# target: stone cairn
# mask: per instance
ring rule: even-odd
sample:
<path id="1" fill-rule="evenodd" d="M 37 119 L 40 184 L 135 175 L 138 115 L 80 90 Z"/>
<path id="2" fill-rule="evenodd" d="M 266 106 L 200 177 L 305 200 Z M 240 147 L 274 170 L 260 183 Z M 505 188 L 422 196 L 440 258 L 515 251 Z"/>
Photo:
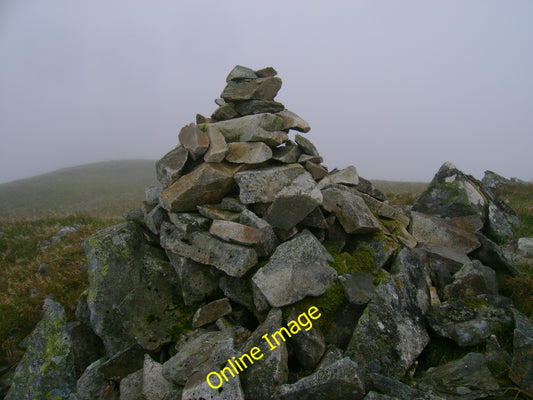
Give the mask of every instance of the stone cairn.
<path id="1" fill-rule="evenodd" d="M 38 398 L 85 399 L 422 399 L 473 399 L 503 395 L 492 373 L 503 370 L 523 391 L 533 391 L 533 324 L 498 292 L 496 273 L 519 274 L 501 244 L 510 241 L 519 222 L 514 211 L 494 197 L 490 189 L 446 162 L 410 212 L 391 206 L 370 182 L 358 176 L 355 166 L 329 172 L 315 146 L 300 133 L 290 140 L 291 129 L 306 134 L 311 128 L 304 120 L 273 99 L 282 85 L 273 67 L 257 71 L 237 65 L 231 72 L 211 119 L 200 116 L 179 131 L 179 145 L 157 162 L 156 169 L 160 186 L 147 188 L 143 206 L 127 213 L 128 222 L 99 231 L 83 243 L 88 256 L 89 288 L 79 299 L 76 322 L 67 322 L 62 306 L 47 298 L 44 317 L 26 343 L 27 352 L 18 367 L 7 399 Z M 513 352 L 500 344 L 508 332 L 514 332 Z M 434 353 L 449 353 L 446 364 Z"/>

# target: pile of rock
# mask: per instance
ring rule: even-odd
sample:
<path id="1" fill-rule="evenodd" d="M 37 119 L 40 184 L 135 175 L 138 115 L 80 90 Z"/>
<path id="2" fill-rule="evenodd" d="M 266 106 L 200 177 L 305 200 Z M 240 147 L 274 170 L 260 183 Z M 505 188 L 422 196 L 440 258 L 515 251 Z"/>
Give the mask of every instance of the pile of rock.
<path id="1" fill-rule="evenodd" d="M 309 132 L 309 124 L 273 99 L 282 85 L 273 68 L 256 71 L 238 65 L 229 74 L 218 108 L 209 119 L 200 115 L 178 133 L 180 144 L 156 163 L 159 186 L 147 188 L 143 206 L 127 214 L 129 222 L 101 230 L 83 243 L 89 259 L 89 288 L 79 299 L 76 322 L 67 323 L 60 305 L 49 299 L 46 303 L 46 314 L 30 338 L 27 353 L 18 367 L 8 398 L 125 399 L 334 399 L 443 398 L 471 399 L 500 395 L 502 391 L 487 366 L 511 364 L 510 377 L 527 392 L 533 390 L 533 367 L 530 357 L 533 325 L 498 293 L 495 269 L 518 273 L 498 245 L 511 236 L 517 216 L 479 182 L 445 163 L 410 215 L 386 203 L 384 196 L 353 167 L 329 171 L 315 146 L 300 133 L 290 140 L 290 130 Z M 424 351 L 443 338 L 452 340 L 458 348 L 487 343 L 485 354 L 474 352 L 444 365 L 432 365 Z M 302 314 L 317 307 L 316 321 L 308 328 L 288 331 L 292 320 L 304 325 Z M 514 351 L 511 355 L 499 345 L 501 331 L 514 328 Z M 262 354 L 253 364 L 237 369 L 240 354 Z M 227 380 L 207 380 L 209 374 L 225 371 Z M 398 380 L 415 376 L 410 387 Z M 275 345 L 264 339 L 278 333 Z"/>

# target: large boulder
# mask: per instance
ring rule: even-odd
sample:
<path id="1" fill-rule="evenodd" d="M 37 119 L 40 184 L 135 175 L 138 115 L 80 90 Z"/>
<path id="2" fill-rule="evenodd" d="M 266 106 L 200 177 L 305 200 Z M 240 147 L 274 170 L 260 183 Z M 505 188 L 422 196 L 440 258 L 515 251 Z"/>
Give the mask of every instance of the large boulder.
<path id="1" fill-rule="evenodd" d="M 331 256 L 314 235 L 305 229 L 294 238 L 280 245 L 271 257 L 267 264 L 258 270 L 252 278 L 253 283 L 257 286 L 272 307 L 280 307 L 294 303 L 308 296 L 318 296 L 324 293 L 334 282 L 337 276 L 336 272 L 328 263 L 333 261 Z"/>
<path id="2" fill-rule="evenodd" d="M 184 315 L 175 299 L 175 293 L 179 291 L 178 277 L 163 251 L 152 246 L 147 243 L 141 230 L 131 223 L 126 223 L 106 228 L 83 241 L 83 246 L 88 256 L 89 288 L 87 294 L 87 302 L 90 312 L 90 320 L 93 330 L 102 338 L 109 357 L 133 343 L 138 343 L 146 349 L 155 349 L 169 340 L 169 331 L 176 320 Z"/>

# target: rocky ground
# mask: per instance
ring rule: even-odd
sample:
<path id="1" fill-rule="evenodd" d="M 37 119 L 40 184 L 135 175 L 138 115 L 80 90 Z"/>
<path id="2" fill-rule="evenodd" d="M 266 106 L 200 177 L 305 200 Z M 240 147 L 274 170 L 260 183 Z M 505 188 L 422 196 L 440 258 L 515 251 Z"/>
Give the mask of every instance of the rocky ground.
<path id="1" fill-rule="evenodd" d="M 128 222 L 103 229 L 83 242 L 88 258 L 89 288 L 79 299 L 75 322 L 68 322 L 62 305 L 50 298 L 45 301 L 43 319 L 24 343 L 26 353 L 16 370 L 6 399 L 364 399 L 468 399 L 530 396 L 533 391 L 533 323 L 499 292 L 500 276 L 520 276 L 522 265 L 533 265 L 533 238 L 514 238 L 520 221 L 515 211 L 493 194 L 503 178 L 489 172 L 481 182 L 445 162 L 411 209 L 391 206 L 380 191 L 358 174 L 355 167 L 329 171 L 315 146 L 304 135 L 310 128 L 306 121 L 273 100 L 282 84 L 272 67 L 257 71 L 238 66 L 230 72 L 217 109 L 209 119 L 198 114 L 196 122 L 180 129 L 178 146 L 156 163 L 159 186 L 147 188 L 142 206 L 127 213 Z"/>

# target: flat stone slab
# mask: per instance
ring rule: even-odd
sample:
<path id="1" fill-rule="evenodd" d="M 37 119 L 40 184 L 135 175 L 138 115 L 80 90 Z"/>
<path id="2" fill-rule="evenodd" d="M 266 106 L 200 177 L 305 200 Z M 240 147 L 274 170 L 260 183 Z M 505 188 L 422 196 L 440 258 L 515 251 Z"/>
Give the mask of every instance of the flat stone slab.
<path id="1" fill-rule="evenodd" d="M 230 302 L 227 298 L 223 298 L 212 302 L 202 307 L 197 310 L 193 317 L 192 323 L 192 327 L 195 329 L 213 322 L 222 317 L 231 313 L 232 309 Z"/>
<path id="2" fill-rule="evenodd" d="M 257 131 L 280 131 L 282 127 L 283 122 L 282 118 L 270 113 L 264 113 L 262 114 L 256 114 L 214 123 L 206 124 L 206 128 L 216 127 L 223 134 L 227 142 L 235 142 L 240 141 L 241 136 L 246 135 L 250 135 Z"/>
<path id="3" fill-rule="evenodd" d="M 276 114 L 276 115 L 280 116 L 283 120 L 283 124 L 281 129 L 285 130 L 287 129 L 291 129 L 305 133 L 310 131 L 311 127 L 306 121 L 293 112 L 288 110 L 284 110 Z"/>
<path id="4" fill-rule="evenodd" d="M 257 271 L 251 280 L 257 286 L 272 307 L 280 307 L 294 303 L 308 296 L 318 296 L 322 294 L 333 284 L 337 274 L 335 270 L 329 266 L 329 262 L 333 261 L 331 256 L 314 235 L 305 230 L 292 239 L 278 246 L 268 263 Z"/>
<path id="5" fill-rule="evenodd" d="M 209 233 L 223 240 L 234 243 L 250 246 L 260 243 L 265 240 L 265 236 L 259 229 L 247 226 L 239 223 L 220 220 L 214 220 L 210 228 Z"/>
<path id="6" fill-rule="evenodd" d="M 280 88 L 282 83 L 281 79 L 277 77 L 266 77 L 266 78 L 231 80 L 227 82 L 227 85 L 220 96 L 222 98 L 227 102 L 250 100 L 273 100 Z"/>
<path id="7" fill-rule="evenodd" d="M 206 132 L 209 139 L 209 147 L 207 151 L 204 156 L 204 160 L 207 162 L 219 163 L 223 161 L 228 151 L 228 146 L 224 136 L 217 128 L 213 127 L 209 127 Z"/>
<path id="8" fill-rule="evenodd" d="M 187 211 L 196 211 L 197 205 L 219 202 L 231 189 L 234 183 L 233 176 L 239 167 L 230 166 L 226 164 L 203 163 L 196 169 L 181 178 L 161 193 L 160 200 L 163 207 L 168 211 L 176 212 Z"/>
<path id="9" fill-rule="evenodd" d="M 272 151 L 269 146 L 261 142 L 236 142 L 228 144 L 228 151 L 226 155 L 226 160 L 233 163 L 244 164 L 259 164 L 269 160 L 272 156 Z"/>

